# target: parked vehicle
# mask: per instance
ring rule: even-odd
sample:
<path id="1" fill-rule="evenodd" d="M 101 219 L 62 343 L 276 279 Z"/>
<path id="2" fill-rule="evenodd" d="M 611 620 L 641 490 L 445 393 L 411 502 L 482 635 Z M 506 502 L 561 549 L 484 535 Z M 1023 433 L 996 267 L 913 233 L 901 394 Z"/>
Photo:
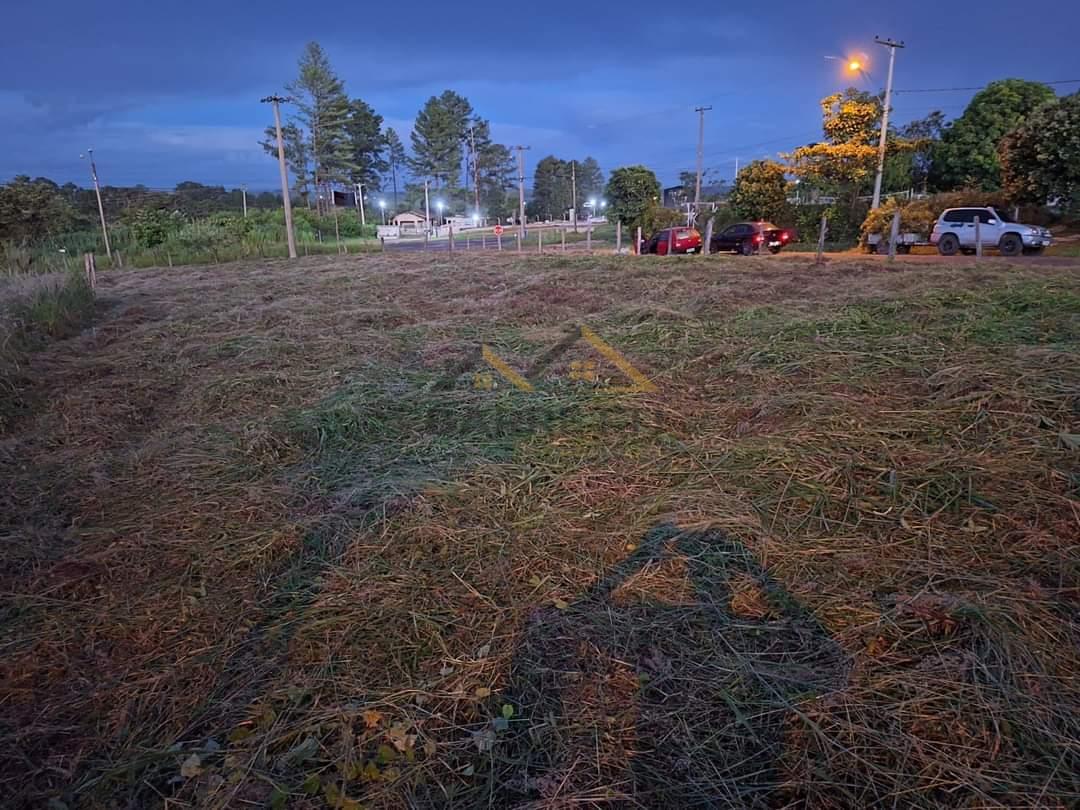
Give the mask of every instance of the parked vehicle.
<path id="1" fill-rule="evenodd" d="M 653 253 L 659 255 L 667 255 L 670 249 L 672 254 L 686 254 L 697 253 L 701 251 L 703 242 L 700 232 L 694 228 L 684 227 L 661 229 L 649 239 L 642 241 L 641 254 Z"/>
<path id="2" fill-rule="evenodd" d="M 976 219 L 979 223 L 979 240 L 984 248 L 997 248 L 1004 257 L 1039 253 L 1053 242 L 1050 231 L 1043 227 L 1016 223 L 1001 209 L 988 206 L 975 208 L 954 208 L 945 210 L 935 223 L 930 236 L 930 244 L 937 246 L 940 255 L 951 256 L 959 252 L 970 253 L 976 250 Z"/>
<path id="3" fill-rule="evenodd" d="M 744 255 L 751 255 L 763 247 L 768 249 L 771 253 L 779 253 L 782 248 L 795 239 L 792 231 L 780 228 L 769 222 L 754 222 L 738 223 L 727 227 L 711 239 L 710 252 L 735 252 Z"/>

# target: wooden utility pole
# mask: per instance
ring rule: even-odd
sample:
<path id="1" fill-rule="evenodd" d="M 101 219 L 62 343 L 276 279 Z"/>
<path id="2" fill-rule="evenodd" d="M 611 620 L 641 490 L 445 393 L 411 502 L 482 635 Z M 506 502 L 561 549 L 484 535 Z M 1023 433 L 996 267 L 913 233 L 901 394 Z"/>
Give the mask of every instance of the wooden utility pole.
<path id="1" fill-rule="evenodd" d="M 518 232 L 519 234 L 519 241 L 524 238 L 525 232 L 525 199 L 524 182 L 525 178 L 524 173 L 524 151 L 532 147 L 518 145 L 514 147 L 518 153 L 519 183 L 519 217 L 520 219 Z"/>
<path id="2" fill-rule="evenodd" d="M 107 257 L 111 260 L 112 256 L 102 199 L 100 189 L 96 166 L 93 156 L 93 149 L 88 147 L 86 156 L 88 158 L 99 211 L 100 222 L 103 234 L 104 244 L 106 249 Z"/>
<path id="3" fill-rule="evenodd" d="M 247 192 L 246 185 L 241 185 L 242 199 L 242 206 L 243 216 L 246 220 L 248 214 L 247 207 Z"/>
<path id="4" fill-rule="evenodd" d="M 296 244 L 294 231 L 288 178 L 279 107 L 280 103 L 289 101 L 289 98 L 274 95 L 261 99 L 262 103 L 271 103 L 273 106 L 278 154 L 279 169 L 283 201 L 289 258 L 297 258 Z"/>
<path id="5" fill-rule="evenodd" d="M 699 212 L 703 171 L 703 158 L 704 120 L 704 113 L 713 109 L 711 105 L 709 106 L 702 106 L 694 109 L 699 115 L 699 126 L 697 152 L 696 176 L 694 204 L 692 215 L 688 215 L 688 227 L 693 225 Z"/>
<path id="6" fill-rule="evenodd" d="M 577 219 L 576 174 L 576 160 L 571 160 L 572 177 L 572 215 L 574 232 L 577 233 Z"/>

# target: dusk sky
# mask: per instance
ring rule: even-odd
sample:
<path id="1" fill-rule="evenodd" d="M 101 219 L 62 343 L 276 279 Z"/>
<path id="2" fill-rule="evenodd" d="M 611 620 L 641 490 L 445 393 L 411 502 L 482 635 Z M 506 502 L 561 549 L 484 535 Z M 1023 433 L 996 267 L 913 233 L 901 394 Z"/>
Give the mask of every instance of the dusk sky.
<path id="1" fill-rule="evenodd" d="M 258 99 L 291 81 L 304 42 L 321 42 L 351 96 L 365 99 L 407 140 L 414 114 L 429 96 L 450 88 L 466 96 L 502 143 L 530 145 L 529 164 L 550 153 L 565 158 L 595 156 L 606 173 L 616 166 L 644 162 L 668 184 L 694 164 L 697 132 L 696 105 L 714 105 L 706 120 L 706 164 L 730 180 L 735 162 L 772 155 L 820 137 L 819 98 L 853 83 L 827 55 L 868 54 L 874 88 L 884 85 L 887 51 L 872 43 L 875 34 L 907 41 L 897 60 L 895 89 L 970 87 L 1009 77 L 1048 81 L 1080 80 L 1079 2 L 1059 3 L 1042 10 L 1000 0 L 971 3 L 908 2 L 889 5 L 851 0 L 821 4 L 785 0 L 732 10 L 719 3 L 687 11 L 654 3 L 383 3 L 185 2 L 39 0 L 7 4 L 0 75 L 0 182 L 20 173 L 86 184 L 89 174 L 78 153 L 93 145 L 103 183 L 170 188 L 181 180 L 265 189 L 277 186 L 276 164 L 256 145 L 271 113 Z M 892 105 L 899 124 L 939 108 L 951 118 L 961 113 L 972 92 L 900 93 Z M 1080 90 L 1077 83 L 1054 85 L 1060 95 Z"/>

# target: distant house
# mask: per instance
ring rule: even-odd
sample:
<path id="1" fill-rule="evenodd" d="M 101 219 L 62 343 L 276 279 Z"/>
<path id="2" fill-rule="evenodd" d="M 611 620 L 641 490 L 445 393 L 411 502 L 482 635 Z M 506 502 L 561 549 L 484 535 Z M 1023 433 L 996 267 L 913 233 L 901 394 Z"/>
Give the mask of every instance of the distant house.
<path id="1" fill-rule="evenodd" d="M 407 211 L 395 215 L 392 220 L 393 224 L 398 227 L 401 233 L 420 233 L 425 230 L 426 220 L 425 216 L 421 213 L 416 211 Z"/>

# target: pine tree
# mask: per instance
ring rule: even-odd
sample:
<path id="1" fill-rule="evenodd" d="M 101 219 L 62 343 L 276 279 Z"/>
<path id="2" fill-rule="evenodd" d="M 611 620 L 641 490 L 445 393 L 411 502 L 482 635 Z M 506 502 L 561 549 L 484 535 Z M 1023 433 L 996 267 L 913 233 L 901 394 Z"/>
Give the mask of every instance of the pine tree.
<path id="1" fill-rule="evenodd" d="M 467 99 L 448 89 L 440 95 L 430 97 L 417 115 L 411 135 L 413 156 L 408 162 L 410 167 L 417 176 L 431 178 L 437 187 L 452 189 L 460 184 L 463 161 L 463 146 L 472 112 L 472 108 Z"/>
<path id="2" fill-rule="evenodd" d="M 572 204 L 572 188 L 570 163 L 548 155 L 538 162 L 535 170 L 532 197 L 530 206 L 537 216 L 547 219 L 561 218 L 563 214 Z"/>
<path id="3" fill-rule="evenodd" d="M 282 126 L 282 138 L 286 161 L 294 177 L 294 187 L 296 191 L 306 203 L 310 192 L 311 174 L 310 155 L 307 140 L 303 131 L 294 123 L 290 122 Z M 265 140 L 259 142 L 265 152 L 277 160 L 277 149 L 276 130 L 274 126 L 268 126 L 265 131 Z"/>
<path id="4" fill-rule="evenodd" d="M 299 73 L 297 79 L 287 86 L 299 112 L 294 122 L 307 132 L 313 178 L 319 200 L 321 188 L 347 179 L 351 163 L 346 127 L 349 116 L 349 102 L 342 82 L 331 68 L 328 57 L 317 42 L 309 42 L 298 63 Z"/>
<path id="5" fill-rule="evenodd" d="M 387 127 L 384 135 L 386 146 L 386 159 L 391 176 L 394 196 L 394 210 L 398 210 L 398 169 L 404 169 L 406 162 L 406 157 L 403 145 L 395 129 Z"/>
<path id="6" fill-rule="evenodd" d="M 598 163 L 593 157 L 587 157 L 576 164 L 577 199 L 580 208 L 581 201 L 601 196 L 604 190 L 604 176 Z"/>
<path id="7" fill-rule="evenodd" d="M 349 105 L 349 114 L 345 128 L 348 139 L 349 159 L 349 179 L 353 184 L 361 183 L 370 191 L 378 191 L 380 187 L 380 176 L 388 170 L 388 163 L 385 156 L 387 141 L 381 130 L 383 119 L 365 102 L 359 99 L 353 99 Z"/>
<path id="8" fill-rule="evenodd" d="M 476 118 L 471 125 L 470 144 L 474 148 L 475 173 L 478 184 L 481 209 L 490 215 L 497 209 L 501 210 L 505 205 L 506 190 L 513 185 L 514 167 L 513 159 L 509 149 L 504 145 L 493 142 L 490 133 L 490 125 L 487 120 Z"/>

